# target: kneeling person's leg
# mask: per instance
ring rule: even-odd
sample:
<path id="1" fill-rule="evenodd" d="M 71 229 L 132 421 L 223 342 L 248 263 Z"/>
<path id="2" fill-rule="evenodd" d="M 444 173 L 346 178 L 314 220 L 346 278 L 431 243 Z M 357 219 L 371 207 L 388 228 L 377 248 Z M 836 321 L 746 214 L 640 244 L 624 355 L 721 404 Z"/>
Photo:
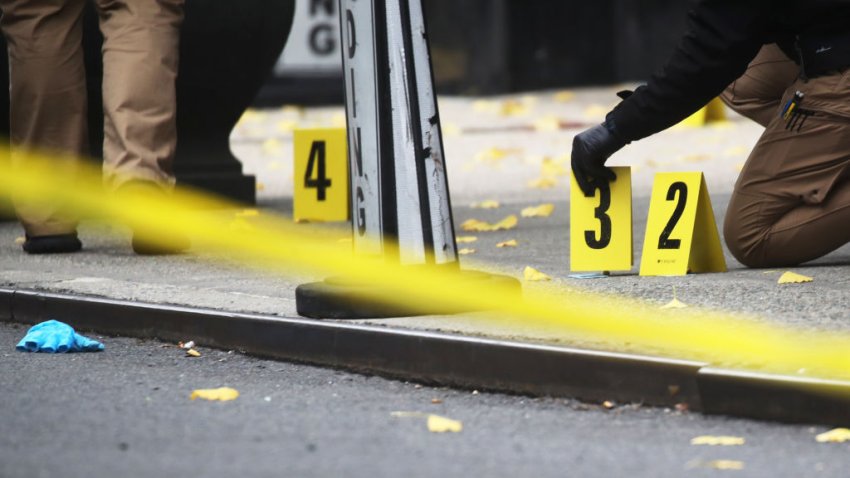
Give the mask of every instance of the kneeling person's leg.
<path id="1" fill-rule="evenodd" d="M 725 227 L 726 242 L 734 256 L 744 264 L 753 267 L 771 267 L 795 265 L 818 258 L 850 242 L 850 164 L 850 117 L 844 117 L 842 112 L 827 109 L 813 110 L 815 115 L 797 119 L 792 129 L 788 127 L 794 120 L 775 117 L 754 149 L 739 179 L 727 212 Z M 832 81 L 820 82 L 816 80 L 806 85 L 797 84 L 786 93 L 786 97 L 797 88 L 808 88 L 806 99 L 812 98 L 812 106 L 822 108 L 825 104 L 818 101 L 821 83 L 827 86 L 825 90 L 834 91 Z"/>

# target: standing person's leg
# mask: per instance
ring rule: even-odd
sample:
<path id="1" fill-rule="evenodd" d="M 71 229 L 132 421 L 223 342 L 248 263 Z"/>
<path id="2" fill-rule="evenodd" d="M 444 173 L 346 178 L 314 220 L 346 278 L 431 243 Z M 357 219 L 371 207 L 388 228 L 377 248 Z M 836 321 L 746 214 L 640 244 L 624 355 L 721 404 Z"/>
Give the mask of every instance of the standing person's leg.
<path id="1" fill-rule="evenodd" d="M 172 189 L 175 181 L 172 170 L 177 141 L 176 120 L 176 81 L 178 66 L 180 27 L 183 19 L 183 0 L 95 0 L 100 16 L 100 27 L 104 37 L 103 57 L 104 71 L 103 85 L 104 125 L 104 179 L 108 189 L 128 197 L 138 196 L 161 197 Z M 189 247 L 188 239 L 175 233 L 164 237 L 132 223 L 133 232 L 133 249 L 137 254 L 152 255 L 177 253 Z"/>
<path id="2" fill-rule="evenodd" d="M 10 66 L 10 78 L 12 166 L 22 166 L 33 149 L 56 155 L 51 173 L 72 181 L 80 157 L 88 152 L 86 81 L 82 47 L 82 14 L 86 0 L 0 0 L 0 8 L 3 12 L 0 27 L 7 41 Z M 15 198 L 15 207 L 28 237 L 23 247 L 29 253 L 72 252 L 80 249 L 81 245 L 76 236 L 77 218 L 54 202 Z"/>
<path id="3" fill-rule="evenodd" d="M 788 89 L 782 99 L 784 105 L 798 89 L 806 95 L 794 114 L 784 119 L 777 111 L 749 158 L 736 185 L 726 216 L 725 233 L 727 244 L 738 260 L 751 267 L 771 267 L 795 265 L 818 258 L 850 242 L 850 121 L 850 68 L 842 74 L 836 74 L 804 82 L 800 79 Z"/>
<path id="4" fill-rule="evenodd" d="M 167 189 L 174 185 L 172 166 L 176 145 L 176 78 L 178 70 L 179 37 L 183 16 L 183 0 L 96 0 L 104 41 L 103 53 L 104 73 L 103 84 L 104 124 L 104 171 L 107 188 L 114 191 L 126 183 L 139 181 L 154 183 Z"/>
<path id="5" fill-rule="evenodd" d="M 780 105 L 780 100 L 786 89 L 797 80 L 801 68 L 787 57 L 783 51 L 775 44 L 764 46 L 756 57 L 750 64 L 744 75 L 729 86 L 720 97 L 731 108 L 740 114 L 755 121 L 763 126 L 767 127 Z"/>

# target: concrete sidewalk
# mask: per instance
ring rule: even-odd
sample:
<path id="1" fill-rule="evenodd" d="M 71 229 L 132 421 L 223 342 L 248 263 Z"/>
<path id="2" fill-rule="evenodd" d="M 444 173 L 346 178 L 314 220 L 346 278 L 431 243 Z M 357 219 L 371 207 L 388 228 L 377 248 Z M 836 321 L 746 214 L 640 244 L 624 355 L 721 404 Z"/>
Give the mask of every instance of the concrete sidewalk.
<path id="1" fill-rule="evenodd" d="M 13 223 L 0 224 L 0 320 L 35 322 L 52 318 L 103 332 L 168 340 L 201 339 L 200 345 L 241 348 L 255 354 L 456 386 L 597 400 L 614 397 L 622 401 L 674 406 L 683 402 L 693 410 L 760 418 L 827 423 L 844 423 L 848 382 L 820 383 L 801 368 L 794 377 L 740 376 L 733 369 L 742 366 L 719 359 L 705 363 L 640 356 L 649 352 L 618 341 L 577 342 L 566 328 L 545 328 L 515 320 L 498 319 L 485 312 L 456 316 L 366 320 L 353 324 L 296 320 L 295 286 L 324 277 L 270 276 L 227 261 L 188 255 L 176 257 L 137 257 L 131 252 L 127 228 L 84 220 L 80 230 L 85 250 L 73 255 L 27 256 L 20 250 L 21 228 Z M 551 201 L 556 211 L 547 218 L 523 218 L 514 230 L 476 234 L 475 254 L 462 256 L 463 267 L 498 271 L 519 277 L 527 265 L 551 275 L 556 285 L 573 289 L 626 295 L 662 306 L 675 297 L 690 305 L 753 316 L 758 321 L 807 329 L 848 331 L 850 245 L 795 271 L 815 277 L 812 283 L 781 286 L 776 283 L 782 271 L 747 270 L 726 253 L 729 273 L 646 279 L 637 274 L 653 175 L 661 171 L 704 171 L 720 225 L 736 174 L 760 129 L 740 118 L 699 129 L 676 129 L 631 146 L 613 159 L 612 164 L 633 164 L 635 268 L 603 279 L 581 280 L 569 277 L 568 155 L 573 135 L 585 126 L 601 120 L 616 89 L 596 90 L 491 99 L 443 99 L 442 105 L 450 183 L 457 225 L 470 218 L 494 222 L 527 206 Z M 248 171 L 258 175 L 261 214 L 292 216 L 292 130 L 298 126 L 341 126 L 343 108 L 305 109 L 291 108 L 248 112 L 232 136 L 232 146 Z M 349 224 L 322 224 L 330 237 L 350 238 Z M 498 199 L 502 207 L 489 210 L 473 209 L 471 202 Z M 223 235 L 240 211 L 220 211 Z M 549 189 L 534 188 L 529 183 L 544 176 L 555 180 Z M 517 239 L 517 248 L 496 248 L 497 242 Z M 813 394 L 800 393 L 800 380 L 810 384 Z M 818 387 L 837 387 L 832 395 L 819 395 Z M 27 291 L 68 295 L 40 297 Z M 541 286 L 527 282 L 527 289 Z"/>
<path id="2" fill-rule="evenodd" d="M 759 135 L 759 128 L 736 116 L 731 121 L 698 129 L 674 129 L 630 146 L 614 157 L 613 164 L 631 164 L 634 168 L 635 267 L 632 272 L 604 279 L 583 281 L 569 278 L 568 156 L 575 129 L 552 130 L 557 123 L 592 123 L 600 121 L 618 88 L 509 97 L 483 100 L 455 98 L 441 99 L 451 189 L 457 224 L 471 218 L 494 221 L 532 205 L 550 201 L 557 207 L 550 218 L 521 219 L 518 227 L 510 231 L 476 234 L 475 254 L 462 257 L 466 268 L 495 268 L 519 276 L 526 265 L 540 269 L 568 287 L 629 295 L 662 305 L 676 296 L 686 304 L 757 315 L 761 320 L 817 328 L 850 329 L 850 273 L 850 245 L 796 271 L 815 277 L 813 284 L 778 286 L 779 271 L 747 270 L 726 253 L 730 272 L 673 278 L 642 278 L 637 276 L 652 177 L 659 171 L 705 171 L 719 225 L 740 164 Z M 90 221 L 80 228 L 86 251 L 77 255 L 32 257 L 24 255 L 14 240 L 23 234 L 17 224 L 0 224 L 0 286 L 234 311 L 291 317 L 295 315 L 294 291 L 295 285 L 321 277 L 271 277 L 238 267 L 212 264 L 196 257 L 144 258 L 131 254 L 127 230 Z M 291 107 L 247 113 L 232 136 L 232 146 L 248 171 L 257 175 L 260 183 L 259 199 L 264 213 L 291 216 L 292 179 L 292 130 L 299 126 L 338 126 L 344 121 L 342 108 L 301 109 Z M 382 320 L 383 325 L 533 341 L 558 342 L 560 337 L 522 324 L 486 321 L 474 316 Z M 548 158 L 547 173 L 553 174 L 558 183 L 550 189 L 531 188 L 528 182 L 542 176 L 542 162 Z M 503 205 L 497 210 L 471 209 L 470 202 L 497 198 Z M 519 248 L 497 249 L 495 244 L 508 239 L 517 239 Z M 346 224 L 328 226 L 340 239 L 349 234 Z"/>

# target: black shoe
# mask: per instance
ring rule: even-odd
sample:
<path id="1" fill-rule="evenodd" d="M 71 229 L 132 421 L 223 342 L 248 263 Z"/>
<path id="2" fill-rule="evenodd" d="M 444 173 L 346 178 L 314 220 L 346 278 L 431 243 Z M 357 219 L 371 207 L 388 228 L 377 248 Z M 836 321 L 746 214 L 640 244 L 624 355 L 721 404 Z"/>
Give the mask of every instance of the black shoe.
<path id="1" fill-rule="evenodd" d="M 32 237 L 27 235 L 25 241 L 22 246 L 23 250 L 29 254 L 71 253 L 80 251 L 82 248 L 82 244 L 76 232 L 72 233 L 58 235 L 36 236 Z"/>
<path id="2" fill-rule="evenodd" d="M 149 235 L 135 230 L 132 241 L 132 248 L 136 254 L 145 256 L 168 255 L 174 255 L 183 253 L 190 248 L 191 244 L 188 238 L 182 235 L 173 234 L 166 240 L 158 239 L 154 239 Z"/>

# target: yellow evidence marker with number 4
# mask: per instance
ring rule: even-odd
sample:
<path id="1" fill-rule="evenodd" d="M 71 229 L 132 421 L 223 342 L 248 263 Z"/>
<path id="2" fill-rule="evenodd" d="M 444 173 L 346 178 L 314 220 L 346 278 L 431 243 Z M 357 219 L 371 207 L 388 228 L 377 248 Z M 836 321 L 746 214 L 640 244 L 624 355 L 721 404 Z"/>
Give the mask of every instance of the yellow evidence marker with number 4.
<path id="1" fill-rule="evenodd" d="M 633 265 L 633 235 L 632 212 L 631 167 L 615 167 L 611 168 L 617 176 L 615 181 L 597 186 L 594 197 L 586 197 L 576 183 L 574 176 L 571 176 L 570 212 L 570 270 L 576 272 L 605 271 L 629 271 Z"/>
<path id="2" fill-rule="evenodd" d="M 709 195 L 702 172 L 680 173 L 660 173 L 656 175 L 652 192 L 640 270 L 640 276 L 676 276 L 702 272 L 726 272 L 726 264 Z"/>
<path id="3" fill-rule="evenodd" d="M 294 131 L 294 221 L 299 222 L 311 221 L 320 222 L 348 221 L 350 217 L 347 142 L 346 130 L 341 128 L 334 129 L 299 129 Z"/>

